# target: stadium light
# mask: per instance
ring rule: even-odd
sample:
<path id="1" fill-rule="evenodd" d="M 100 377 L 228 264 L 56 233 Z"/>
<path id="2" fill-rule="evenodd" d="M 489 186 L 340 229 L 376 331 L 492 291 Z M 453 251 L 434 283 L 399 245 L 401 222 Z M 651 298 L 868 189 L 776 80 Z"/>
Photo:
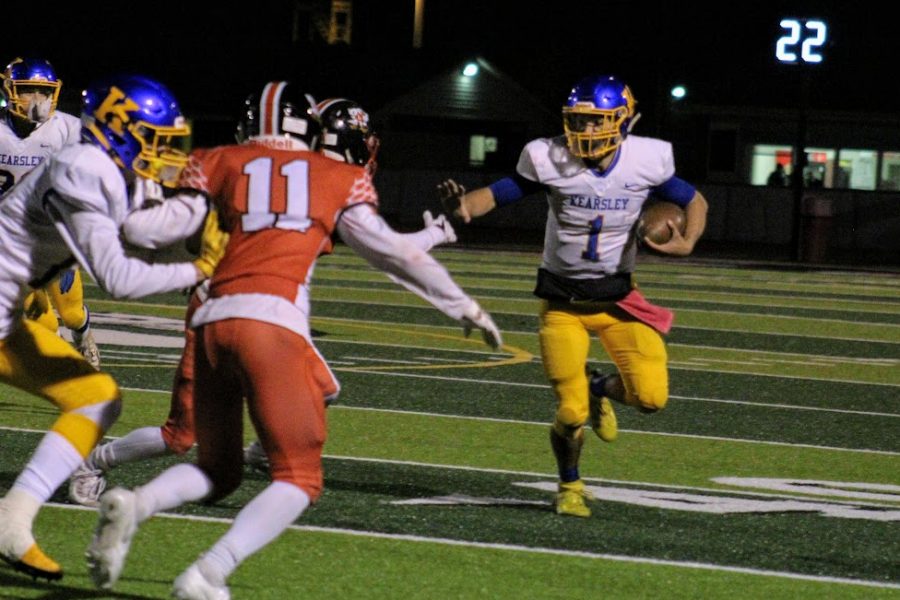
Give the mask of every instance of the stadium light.
<path id="1" fill-rule="evenodd" d="M 686 88 L 681 85 L 676 85 L 671 89 L 670 94 L 673 100 L 677 101 L 682 99 L 686 96 L 687 92 Z"/>
<path id="2" fill-rule="evenodd" d="M 476 63 L 472 62 L 465 65 L 463 71 L 463 75 L 467 77 L 474 77 L 479 71 L 479 67 Z"/>

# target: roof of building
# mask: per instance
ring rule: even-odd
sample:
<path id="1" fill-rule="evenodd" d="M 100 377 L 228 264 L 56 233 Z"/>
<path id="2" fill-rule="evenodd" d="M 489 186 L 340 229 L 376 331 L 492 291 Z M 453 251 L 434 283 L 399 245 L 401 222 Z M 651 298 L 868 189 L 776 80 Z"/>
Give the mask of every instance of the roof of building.
<path id="1" fill-rule="evenodd" d="M 477 58 L 473 62 L 478 65 L 478 73 L 472 76 L 463 75 L 463 70 L 467 63 L 462 63 L 385 104 L 375 115 L 380 118 L 398 115 L 421 117 L 430 117 L 452 120 L 471 120 L 529 124 L 539 129 L 558 127 L 559 115 L 542 104 L 526 89 L 482 58 Z"/>

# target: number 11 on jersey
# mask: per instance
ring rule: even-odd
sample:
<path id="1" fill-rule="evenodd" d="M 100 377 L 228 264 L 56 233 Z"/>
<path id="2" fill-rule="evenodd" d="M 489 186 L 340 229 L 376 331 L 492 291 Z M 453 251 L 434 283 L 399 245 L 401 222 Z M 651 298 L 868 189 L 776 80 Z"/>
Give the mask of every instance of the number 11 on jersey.
<path id="1" fill-rule="evenodd" d="M 244 165 L 243 173 L 249 176 L 247 196 L 247 214 L 242 215 L 242 228 L 245 233 L 273 227 L 281 229 L 304 231 L 312 224 L 309 218 L 309 162 L 297 159 L 281 166 L 278 177 L 273 177 L 272 168 L 272 158 L 257 158 Z M 273 185 L 285 185 L 286 208 L 283 212 L 275 213 L 271 207 Z"/>

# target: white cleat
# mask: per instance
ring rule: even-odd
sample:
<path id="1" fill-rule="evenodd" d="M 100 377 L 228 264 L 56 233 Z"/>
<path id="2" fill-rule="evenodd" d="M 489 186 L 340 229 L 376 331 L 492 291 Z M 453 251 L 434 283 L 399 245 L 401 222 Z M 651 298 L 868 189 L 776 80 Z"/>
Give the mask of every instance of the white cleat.
<path id="1" fill-rule="evenodd" d="M 82 463 L 75 471 L 70 478 L 69 487 L 69 499 L 83 506 L 96 507 L 100 506 L 100 497 L 108 486 L 102 470 L 90 468 L 86 463 Z"/>
<path id="2" fill-rule="evenodd" d="M 95 370 L 100 370 L 100 357 L 99 350 L 93 336 L 90 330 L 83 335 L 75 335 L 73 332 L 73 341 L 78 350 Z"/>
<path id="3" fill-rule="evenodd" d="M 104 589 L 110 589 L 116 582 L 121 574 L 131 541 L 137 529 L 136 498 L 134 492 L 117 487 L 104 494 L 100 499 L 99 521 L 86 555 L 91 576 L 97 586 Z"/>
<path id="4" fill-rule="evenodd" d="M 175 579 L 172 594 L 174 598 L 181 600 L 231 600 L 230 592 L 227 586 L 214 584 L 205 576 L 197 563 L 193 563 Z"/>
<path id="5" fill-rule="evenodd" d="M 265 451 L 258 440 L 254 440 L 248 447 L 244 449 L 244 463 L 250 467 L 263 473 L 268 474 L 270 465 Z"/>

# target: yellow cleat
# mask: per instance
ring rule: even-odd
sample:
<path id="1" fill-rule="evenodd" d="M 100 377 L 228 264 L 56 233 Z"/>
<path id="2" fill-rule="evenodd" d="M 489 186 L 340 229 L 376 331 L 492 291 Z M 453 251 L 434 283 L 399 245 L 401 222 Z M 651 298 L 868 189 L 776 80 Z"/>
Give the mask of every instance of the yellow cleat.
<path id="1" fill-rule="evenodd" d="M 16 570 L 31 576 L 33 579 L 41 578 L 45 578 L 49 581 L 62 579 L 63 573 L 61 566 L 43 553 L 36 543 L 33 543 L 25 552 L 22 556 L 17 559 L 9 557 L 6 553 L 0 553 L 0 558 L 9 564 Z"/>
<path id="2" fill-rule="evenodd" d="M 591 427 L 595 434 L 604 442 L 611 443 L 617 439 L 618 431 L 616 414 L 610 401 L 605 397 L 599 398 L 591 397 L 589 404 L 589 410 Z"/>
<path id="3" fill-rule="evenodd" d="M 584 481 L 580 480 L 566 483 L 560 481 L 555 504 L 557 514 L 586 518 L 591 516 L 591 511 L 584 501 L 587 499 L 593 499 L 593 495 L 585 489 Z"/>
<path id="4" fill-rule="evenodd" d="M 589 420 L 592 430 L 602 441 L 610 443 L 617 439 L 618 433 L 617 418 L 612 404 L 608 398 L 602 395 L 605 377 L 596 371 L 590 374 L 589 387 Z"/>

